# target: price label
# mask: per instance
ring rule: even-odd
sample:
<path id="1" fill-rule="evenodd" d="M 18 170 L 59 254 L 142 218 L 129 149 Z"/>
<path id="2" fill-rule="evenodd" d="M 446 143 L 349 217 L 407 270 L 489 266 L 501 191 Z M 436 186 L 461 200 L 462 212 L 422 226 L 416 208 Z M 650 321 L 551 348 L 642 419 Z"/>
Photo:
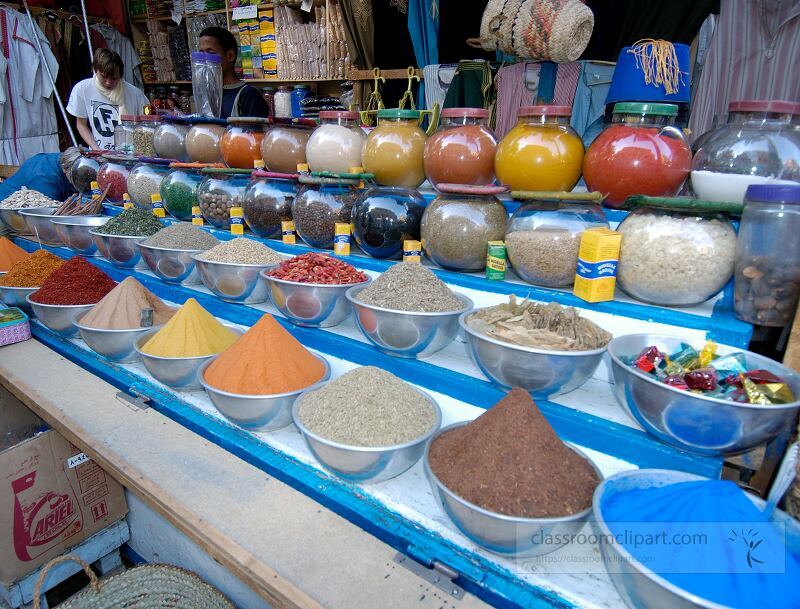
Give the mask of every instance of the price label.
<path id="1" fill-rule="evenodd" d="M 258 7 L 254 5 L 249 6 L 242 6 L 234 8 L 233 10 L 231 19 L 235 21 L 242 20 L 247 20 L 256 19 L 258 15 Z"/>
<path id="2" fill-rule="evenodd" d="M 71 469 L 81 464 L 89 461 L 91 459 L 87 455 L 83 453 L 79 453 L 68 458 L 67 462 L 67 466 Z"/>

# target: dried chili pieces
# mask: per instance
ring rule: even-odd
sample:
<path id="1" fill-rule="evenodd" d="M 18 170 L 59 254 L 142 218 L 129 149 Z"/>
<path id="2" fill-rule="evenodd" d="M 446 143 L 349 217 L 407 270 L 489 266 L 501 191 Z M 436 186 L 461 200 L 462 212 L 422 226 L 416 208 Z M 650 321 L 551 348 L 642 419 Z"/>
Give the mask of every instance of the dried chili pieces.
<path id="1" fill-rule="evenodd" d="M 71 305 L 92 304 L 96 303 L 115 287 L 116 283 L 109 276 L 96 266 L 79 256 L 74 256 L 56 270 L 45 280 L 40 289 L 33 293 L 30 298 L 37 303 L 56 305 Z"/>
<path id="2" fill-rule="evenodd" d="M 331 256 L 315 253 L 308 253 L 297 256 L 285 261 L 269 272 L 268 276 L 292 282 L 337 285 L 362 283 L 368 280 L 367 275 L 349 264 Z"/>

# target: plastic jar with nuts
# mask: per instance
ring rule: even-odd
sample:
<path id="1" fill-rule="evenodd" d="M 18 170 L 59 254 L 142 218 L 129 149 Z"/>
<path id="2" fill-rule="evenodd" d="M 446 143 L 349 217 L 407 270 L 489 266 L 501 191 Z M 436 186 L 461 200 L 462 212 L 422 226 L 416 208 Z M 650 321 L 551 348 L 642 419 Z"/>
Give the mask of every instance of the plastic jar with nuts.
<path id="1" fill-rule="evenodd" d="M 242 207 L 245 191 L 249 183 L 252 171 L 244 169 L 207 168 L 202 170 L 205 177 L 197 191 L 198 203 L 204 219 L 216 228 L 227 229 L 230 225 L 230 210 L 235 207 Z"/>

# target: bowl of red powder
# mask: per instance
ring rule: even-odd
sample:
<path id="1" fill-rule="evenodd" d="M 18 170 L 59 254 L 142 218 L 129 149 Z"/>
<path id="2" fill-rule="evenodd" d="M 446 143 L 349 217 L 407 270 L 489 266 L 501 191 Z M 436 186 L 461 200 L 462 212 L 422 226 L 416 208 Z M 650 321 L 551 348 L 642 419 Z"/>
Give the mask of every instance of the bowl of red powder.
<path id="1" fill-rule="evenodd" d="M 115 287 L 116 283 L 105 273 L 82 257 L 75 256 L 51 273 L 39 289 L 27 296 L 26 301 L 37 318 L 49 329 L 65 337 L 73 337 L 79 332 L 73 322 L 87 312 L 109 292 Z"/>

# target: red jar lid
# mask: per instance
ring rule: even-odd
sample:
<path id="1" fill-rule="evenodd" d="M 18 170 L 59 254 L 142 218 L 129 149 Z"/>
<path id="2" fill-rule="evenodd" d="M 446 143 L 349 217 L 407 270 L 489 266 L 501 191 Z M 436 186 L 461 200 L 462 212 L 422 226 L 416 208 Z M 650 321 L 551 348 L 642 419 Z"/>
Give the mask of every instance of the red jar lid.
<path id="1" fill-rule="evenodd" d="M 161 119 L 157 116 L 153 115 L 140 115 L 137 119 L 141 122 L 159 122 L 160 120 Z"/>
<path id="2" fill-rule="evenodd" d="M 567 117 L 571 116 L 572 110 L 571 106 L 547 105 L 535 105 L 531 106 L 524 106 L 519 109 L 518 114 L 519 117 L 539 116 L 562 116 Z"/>
<path id="3" fill-rule="evenodd" d="M 482 108 L 447 108 L 441 111 L 441 118 L 489 118 L 489 110 Z"/>
<path id="4" fill-rule="evenodd" d="M 127 115 L 121 115 L 120 118 L 121 121 L 134 121 L 138 120 L 138 116 L 136 115 L 131 115 L 125 114 Z"/>
<path id="5" fill-rule="evenodd" d="M 728 112 L 765 112 L 798 115 L 800 113 L 800 103 L 782 100 L 737 100 L 729 103 Z"/>
<path id="6" fill-rule="evenodd" d="M 360 118 L 358 112 L 350 111 L 329 111 L 322 111 L 318 114 L 320 119 L 339 119 L 356 120 Z"/>

